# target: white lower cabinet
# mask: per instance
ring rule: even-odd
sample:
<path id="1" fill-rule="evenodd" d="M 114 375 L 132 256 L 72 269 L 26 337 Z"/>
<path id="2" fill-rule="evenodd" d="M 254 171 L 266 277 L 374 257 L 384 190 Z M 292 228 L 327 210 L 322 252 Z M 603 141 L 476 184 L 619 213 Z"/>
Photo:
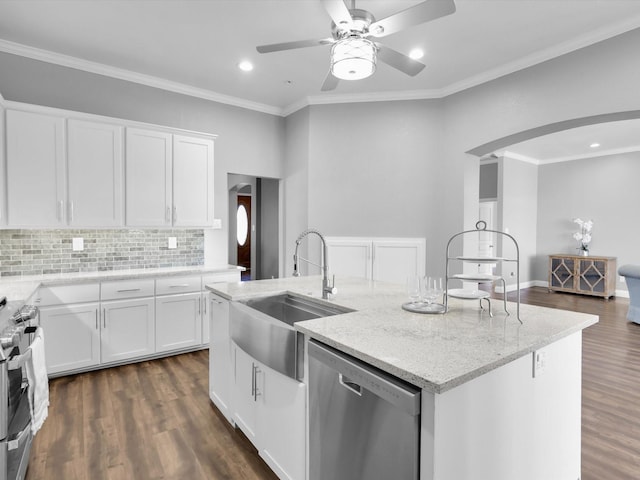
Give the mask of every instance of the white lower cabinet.
<path id="1" fill-rule="evenodd" d="M 45 333 L 45 353 L 47 372 L 51 374 L 96 366 L 100 364 L 101 356 L 99 304 L 98 302 L 84 304 L 44 307 L 40 309 L 40 323 Z"/>
<path id="2" fill-rule="evenodd" d="M 229 305 L 228 301 L 210 292 L 209 297 L 209 329 L 210 333 L 209 350 L 209 394 L 212 401 L 230 423 L 233 423 L 231 408 L 233 377 L 233 371 L 232 354 L 229 325 Z"/>
<path id="3" fill-rule="evenodd" d="M 305 479 L 306 437 L 305 420 L 306 408 L 305 404 L 306 388 L 305 384 L 290 378 L 258 362 L 234 344 L 235 366 L 233 406 L 234 413 L 233 418 L 236 424 L 256 447 L 260 455 L 281 480 L 301 480 Z"/>
<path id="4" fill-rule="evenodd" d="M 121 361 L 149 355 L 155 353 L 155 307 L 153 298 L 132 299 L 102 302 L 101 347 L 101 361 L 104 363 Z"/>
<path id="5" fill-rule="evenodd" d="M 166 352 L 196 346 L 202 344 L 202 308 L 201 293 L 199 292 L 156 297 L 156 352 Z"/>

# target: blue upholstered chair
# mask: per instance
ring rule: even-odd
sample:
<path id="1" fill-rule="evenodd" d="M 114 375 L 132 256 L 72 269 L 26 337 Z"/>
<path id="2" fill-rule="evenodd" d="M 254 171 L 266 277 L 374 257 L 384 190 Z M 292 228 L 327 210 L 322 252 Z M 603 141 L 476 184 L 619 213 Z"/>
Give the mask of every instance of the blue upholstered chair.
<path id="1" fill-rule="evenodd" d="M 627 316 L 628 320 L 640 324 L 640 266 L 634 265 L 622 265 L 618 271 L 619 275 L 624 276 L 628 288 L 630 300 L 628 313 Z"/>

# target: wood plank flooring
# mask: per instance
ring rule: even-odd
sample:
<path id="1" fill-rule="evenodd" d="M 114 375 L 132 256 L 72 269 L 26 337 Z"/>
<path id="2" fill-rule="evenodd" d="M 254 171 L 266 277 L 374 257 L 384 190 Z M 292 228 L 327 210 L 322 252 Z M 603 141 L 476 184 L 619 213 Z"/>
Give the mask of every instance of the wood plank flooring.
<path id="1" fill-rule="evenodd" d="M 50 380 L 50 407 L 48 419 L 35 437 L 26 480 L 149 480 L 153 479 L 186 480 L 274 480 L 278 479 L 260 458 L 248 440 L 230 426 L 208 399 L 208 351 L 204 350 L 162 359 Z"/>
<path id="2" fill-rule="evenodd" d="M 51 401 L 49 417 L 34 440 L 27 480 L 146 480 L 150 479 L 227 480 L 272 480 L 276 478 L 243 435 L 230 427 L 208 398 L 208 351 L 201 351 L 173 357 L 56 379 L 50 381 Z M 560 293 L 548 293 L 546 289 L 533 287 L 522 291 L 522 302 L 600 315 L 600 322 L 583 332 L 582 480 L 625 480 L 640 479 L 640 326 L 625 320 L 629 299 L 619 298 L 610 300 Z"/>

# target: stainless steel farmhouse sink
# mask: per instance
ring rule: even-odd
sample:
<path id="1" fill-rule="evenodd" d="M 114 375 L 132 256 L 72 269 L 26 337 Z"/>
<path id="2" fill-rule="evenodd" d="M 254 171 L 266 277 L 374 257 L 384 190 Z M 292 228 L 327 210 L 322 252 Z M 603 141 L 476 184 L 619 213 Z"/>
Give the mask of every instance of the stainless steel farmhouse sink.
<path id="1" fill-rule="evenodd" d="M 302 336 L 297 333 L 293 326 L 295 322 L 336 315 L 351 312 L 352 310 L 292 294 L 287 293 L 275 295 L 230 302 L 230 335 L 235 344 L 258 361 L 275 370 L 292 378 L 301 379 L 303 374 L 303 345 Z"/>

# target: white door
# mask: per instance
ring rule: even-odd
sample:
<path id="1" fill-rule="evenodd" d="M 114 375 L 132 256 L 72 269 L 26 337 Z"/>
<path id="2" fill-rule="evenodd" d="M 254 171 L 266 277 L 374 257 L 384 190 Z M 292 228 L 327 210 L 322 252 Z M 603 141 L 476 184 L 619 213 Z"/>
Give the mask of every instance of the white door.
<path id="1" fill-rule="evenodd" d="M 13 227 L 60 226 L 64 224 L 65 216 L 64 143 L 64 119 L 48 115 L 12 110 L 6 110 L 6 143 L 8 224 Z"/>
<path id="2" fill-rule="evenodd" d="M 425 276 L 425 267 L 426 245 L 425 239 L 415 238 L 417 239 L 399 239 L 373 240 L 373 280 L 385 281 L 400 284 L 406 284 L 407 276 L 414 275 Z"/>
<path id="3" fill-rule="evenodd" d="M 156 297 L 156 353 L 182 349 L 200 345 L 202 336 L 201 293 L 191 293 Z"/>
<path id="4" fill-rule="evenodd" d="M 233 368 L 229 327 L 229 306 L 228 302 L 214 295 L 210 295 L 209 309 L 210 337 L 209 357 L 210 361 L 210 387 L 210 398 L 227 419 L 232 422 L 231 402 L 232 394 Z"/>
<path id="5" fill-rule="evenodd" d="M 100 331 L 98 303 L 40 308 L 40 323 L 44 330 L 45 336 L 45 355 L 48 374 L 52 374 L 99 365 L 100 361 Z"/>
<path id="6" fill-rule="evenodd" d="M 167 133 L 155 131 L 127 128 L 126 133 L 126 153 L 125 158 L 126 224 L 130 226 L 166 226 L 171 225 L 171 200 L 172 156 L 172 136 Z"/>
<path id="7" fill-rule="evenodd" d="M 352 238 L 327 237 L 329 273 L 344 277 L 343 276 L 370 279 L 371 275 L 372 242 L 366 239 Z"/>
<path id="8" fill-rule="evenodd" d="M 235 360 L 235 364 L 233 404 L 233 418 L 236 426 L 240 428 L 250 441 L 257 447 L 257 434 L 256 421 L 257 399 L 262 388 L 262 382 L 258 381 L 263 377 L 259 364 L 250 356 L 241 349 L 234 345 Z"/>
<path id="9" fill-rule="evenodd" d="M 214 168 L 213 141 L 206 139 L 177 135 L 173 136 L 173 226 L 211 226 L 213 222 L 213 202 Z"/>
<path id="10" fill-rule="evenodd" d="M 276 474 L 280 478 L 284 478 L 292 480 L 304 480 L 305 476 L 306 434 L 305 422 L 306 410 L 305 406 L 306 390 L 304 383 L 298 382 L 267 367 L 262 367 L 264 371 L 263 389 L 259 397 L 258 430 L 259 442 L 262 447 L 260 455 Z"/>
<path id="11" fill-rule="evenodd" d="M 478 252 L 479 256 L 486 256 L 491 257 L 496 256 L 496 234 L 487 232 L 482 232 L 478 234 Z M 493 201 L 481 202 L 479 205 L 479 220 L 486 222 L 486 230 L 494 230 L 495 220 L 495 215 L 497 207 L 497 202 Z M 496 264 L 479 264 L 478 269 L 479 273 L 488 274 L 492 274 Z"/>
<path id="12" fill-rule="evenodd" d="M 68 199 L 67 212 L 69 225 L 83 227 L 102 227 L 122 225 L 122 178 L 123 172 L 122 127 L 114 125 L 70 119 L 67 125 L 68 148 L 67 155 L 68 181 Z"/>
<path id="13" fill-rule="evenodd" d="M 154 298 L 149 298 L 111 301 L 102 303 L 101 357 L 103 363 L 119 361 L 153 354 L 155 350 L 155 337 Z"/>

